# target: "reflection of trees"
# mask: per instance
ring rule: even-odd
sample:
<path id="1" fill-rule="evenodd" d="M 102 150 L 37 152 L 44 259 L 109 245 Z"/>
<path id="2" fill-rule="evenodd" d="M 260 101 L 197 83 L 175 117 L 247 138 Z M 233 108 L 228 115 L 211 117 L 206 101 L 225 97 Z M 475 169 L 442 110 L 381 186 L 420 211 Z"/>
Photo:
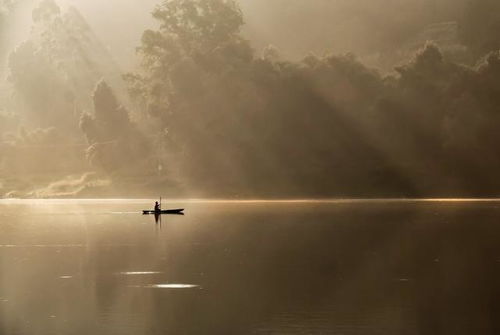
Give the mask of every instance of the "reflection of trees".
<path id="1" fill-rule="evenodd" d="M 258 326 L 274 328 L 276 333 L 286 333 L 283 329 L 292 323 L 304 333 L 327 333 L 341 324 L 354 333 L 371 334 L 376 332 L 402 334 L 496 334 L 498 330 L 499 290 L 498 281 L 500 274 L 497 264 L 499 230 L 494 205 L 466 204 L 363 203 L 359 204 L 336 204 L 304 206 L 254 205 L 240 207 L 232 213 L 226 209 L 207 218 L 199 228 L 187 234 L 181 230 L 167 228 L 168 248 L 156 268 L 167 269 L 169 277 L 183 282 L 201 284 L 204 290 L 191 296 L 185 295 L 178 299 L 159 295 L 154 297 L 155 326 L 176 333 L 187 330 L 211 334 L 226 333 L 251 333 L 249 328 Z M 287 222 L 285 231 L 279 222 Z"/>

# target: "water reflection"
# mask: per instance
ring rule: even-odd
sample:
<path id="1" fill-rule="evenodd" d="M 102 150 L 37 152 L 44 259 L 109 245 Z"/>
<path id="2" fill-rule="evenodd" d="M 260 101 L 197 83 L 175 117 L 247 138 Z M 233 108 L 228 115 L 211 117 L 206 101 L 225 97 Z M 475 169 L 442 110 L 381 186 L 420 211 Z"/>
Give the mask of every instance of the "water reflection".
<path id="1" fill-rule="evenodd" d="M 118 274 L 123 275 L 131 276 L 144 275 L 149 275 L 160 274 L 163 272 L 153 271 L 132 271 L 128 272 L 121 272 Z"/>
<path id="2" fill-rule="evenodd" d="M 166 220 L 166 216 L 183 216 L 186 214 L 181 212 L 180 212 L 178 213 L 174 213 L 164 214 L 160 213 L 148 214 L 143 214 L 145 215 L 149 215 L 154 216 L 155 222 L 161 230 L 162 221 L 162 217 L 164 217 L 164 220 Z"/>
<path id="3" fill-rule="evenodd" d="M 137 286 L 131 286 L 129 287 L 142 288 L 149 288 L 168 289 L 185 289 L 200 288 L 200 286 L 199 285 L 187 284 L 149 284 L 151 285 Z"/>
<path id="4" fill-rule="evenodd" d="M 190 203 L 188 216 L 167 216 L 168 224 L 160 231 L 152 220 L 139 214 L 116 215 L 112 212 L 140 211 L 144 203 L 51 203 L 47 207 L 22 202 L 0 205 L 0 210 L 8 219 L 0 218 L 0 253 L 0 334 L 371 334 L 500 334 L 500 211 L 496 202 L 440 202 L 266 203 Z"/>

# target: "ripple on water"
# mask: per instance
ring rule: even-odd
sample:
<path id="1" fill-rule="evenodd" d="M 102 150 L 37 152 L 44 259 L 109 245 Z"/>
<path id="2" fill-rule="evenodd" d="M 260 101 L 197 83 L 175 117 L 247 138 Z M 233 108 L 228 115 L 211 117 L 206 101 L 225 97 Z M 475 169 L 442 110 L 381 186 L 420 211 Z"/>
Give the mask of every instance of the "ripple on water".
<path id="1" fill-rule="evenodd" d="M 187 284 L 155 284 L 146 286 L 148 288 L 171 289 L 182 289 L 199 288 L 199 285 Z"/>
<path id="2" fill-rule="evenodd" d="M 129 286 L 131 287 L 140 288 L 161 289 L 187 289 L 202 288 L 198 285 L 190 284 L 167 283 L 169 284 L 153 284 L 138 286 Z"/>
<path id="3" fill-rule="evenodd" d="M 128 276 L 132 276 L 149 275 L 160 274 L 163 272 L 155 271 L 131 271 L 127 272 L 120 272 L 117 274 L 121 275 Z"/>

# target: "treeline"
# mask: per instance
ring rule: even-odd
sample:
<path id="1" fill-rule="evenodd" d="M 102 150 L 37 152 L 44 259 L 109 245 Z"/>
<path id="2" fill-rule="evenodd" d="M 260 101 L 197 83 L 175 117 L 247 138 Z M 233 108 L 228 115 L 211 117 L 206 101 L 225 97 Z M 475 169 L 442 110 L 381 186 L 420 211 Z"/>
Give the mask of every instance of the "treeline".
<path id="1" fill-rule="evenodd" d="M 235 3 L 219 1 L 164 1 L 154 13 L 162 29 L 145 33 L 140 51 L 143 59 L 143 71 L 130 77 L 133 96 L 164 137 L 162 154 L 171 158 L 165 164 L 180 165 L 184 179 L 208 192 L 248 195 L 365 196 L 496 195 L 500 185 L 495 176 L 500 164 L 497 145 L 499 95 L 498 52 L 492 52 L 472 68 L 445 60 L 437 46 L 428 44 L 406 65 L 396 69 L 397 75 L 385 77 L 361 64 L 352 55 L 317 57 L 312 55 L 297 63 L 280 60 L 276 50 L 268 49 L 262 58 L 258 57 L 239 33 L 244 21 Z"/>
<path id="2" fill-rule="evenodd" d="M 79 119 L 83 113 L 93 111 L 93 101 L 92 94 L 98 81 L 104 79 L 115 87 L 117 94 L 125 91 L 120 72 L 107 51 L 101 44 L 85 20 L 76 9 L 70 8 L 64 13 L 54 0 L 43 0 L 38 3 L 32 14 L 33 21 L 29 38 L 18 45 L 8 56 L 6 73 L 1 74 L 7 79 L 0 86 L 0 195 L 18 197 L 37 196 L 37 192 L 48 185 L 61 180 L 88 180 L 79 177 L 93 168 L 86 158 L 86 149 L 88 145 L 79 127 Z M 58 194 L 74 195 L 76 191 L 82 189 L 81 185 L 62 185 L 60 190 L 47 196 Z M 10 2 L 14 11 L 18 2 Z M 125 102 L 125 93 L 120 96 Z"/>
<path id="3" fill-rule="evenodd" d="M 109 69 L 110 60 L 81 17 L 75 14 L 66 17 L 58 11 L 51 0 L 46 0 L 38 18 L 39 30 L 51 35 L 55 43 L 26 42 L 11 58 L 11 84 L 26 117 L 41 119 L 35 123 L 44 128 L 54 126 L 58 142 L 86 143 L 79 155 L 87 159 L 86 169 L 99 172 L 98 180 L 107 179 L 111 184 L 80 179 L 86 186 L 70 183 L 76 192 L 92 192 L 90 185 L 99 185 L 97 192 L 112 192 L 134 196 L 160 193 L 171 196 L 253 197 L 407 197 L 430 196 L 498 196 L 500 185 L 496 175 L 500 167 L 499 136 L 500 76 L 500 41 L 497 34 L 476 35 L 477 39 L 467 41 L 467 36 L 475 31 L 488 31 L 500 21 L 491 11 L 491 0 L 474 1 L 459 27 L 468 55 L 470 65 L 463 65 L 443 55 L 438 45 L 429 43 L 388 76 L 366 66 L 352 54 L 319 56 L 311 54 L 298 62 L 286 60 L 271 46 L 262 52 L 254 50 L 241 33 L 245 18 L 233 1 L 213 0 L 164 0 L 153 13 L 161 28 L 144 32 L 139 52 L 142 68 L 125 76 L 132 101 L 128 103 L 115 72 Z M 10 134 L 9 146 L 14 149 L 24 134 Z M 67 173 L 75 173 L 83 166 L 75 162 L 75 168 Z M 52 130 L 37 136 L 53 136 Z M 24 121 L 9 117 L 14 124 Z M 78 30 L 72 23 L 80 22 Z"/>

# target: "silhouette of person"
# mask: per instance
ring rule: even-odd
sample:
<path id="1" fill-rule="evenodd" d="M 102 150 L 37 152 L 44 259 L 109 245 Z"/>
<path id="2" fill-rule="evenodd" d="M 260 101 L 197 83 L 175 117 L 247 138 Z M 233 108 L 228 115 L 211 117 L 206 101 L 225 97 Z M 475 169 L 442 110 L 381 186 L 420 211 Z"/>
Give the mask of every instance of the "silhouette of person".
<path id="1" fill-rule="evenodd" d="M 156 200 L 154 208 L 155 212 L 161 211 L 160 210 L 160 206 L 158 202 Z"/>

